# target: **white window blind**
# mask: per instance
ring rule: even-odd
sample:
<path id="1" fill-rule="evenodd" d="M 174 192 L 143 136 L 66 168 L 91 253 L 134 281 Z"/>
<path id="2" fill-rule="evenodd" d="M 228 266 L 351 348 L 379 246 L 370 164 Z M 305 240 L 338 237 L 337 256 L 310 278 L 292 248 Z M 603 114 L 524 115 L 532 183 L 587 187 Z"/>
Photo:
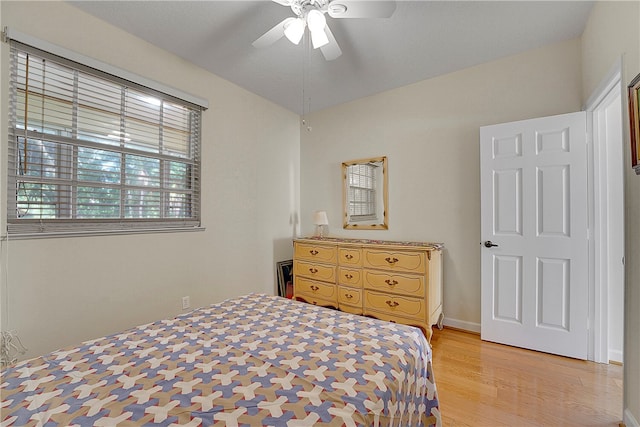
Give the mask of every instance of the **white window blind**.
<path id="1" fill-rule="evenodd" d="M 376 219 L 376 165 L 370 164 L 357 164 L 349 166 L 348 171 L 348 176 L 349 184 L 348 188 L 349 194 L 349 215 L 351 221 L 367 221 Z"/>
<path id="2" fill-rule="evenodd" d="M 112 232 L 152 230 L 187 229 L 200 227 L 200 135 L 201 107 L 69 60 L 11 41 L 8 204 L 8 233 L 19 235 L 101 231 Z"/>

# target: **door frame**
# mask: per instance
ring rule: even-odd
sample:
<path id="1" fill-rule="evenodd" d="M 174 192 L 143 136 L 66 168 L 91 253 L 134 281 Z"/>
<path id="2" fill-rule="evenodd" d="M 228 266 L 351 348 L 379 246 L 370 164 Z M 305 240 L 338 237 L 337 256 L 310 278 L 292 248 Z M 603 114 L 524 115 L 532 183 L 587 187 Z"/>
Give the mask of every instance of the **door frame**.
<path id="1" fill-rule="evenodd" d="M 600 363 L 609 363 L 609 308 L 609 287 L 606 279 L 611 261 L 608 256 L 602 256 L 608 252 L 610 237 L 615 237 L 622 245 L 622 251 L 624 255 L 624 229 L 621 236 L 612 236 L 609 232 L 609 219 L 606 215 L 602 215 L 597 208 L 607 199 L 608 193 L 607 185 L 609 177 L 606 173 L 606 163 L 617 162 L 622 168 L 624 163 L 624 150 L 620 151 L 622 158 L 612 159 L 607 160 L 606 140 L 602 140 L 594 131 L 594 116 L 606 99 L 616 91 L 620 93 L 620 103 L 624 100 L 622 84 L 622 58 L 620 58 L 585 103 L 584 109 L 587 113 L 587 140 L 589 145 L 588 154 L 588 224 L 590 232 L 589 247 L 589 308 L 590 328 L 588 347 L 588 359 Z M 622 206 L 619 207 L 624 215 L 624 176 L 622 180 L 623 189 Z"/>

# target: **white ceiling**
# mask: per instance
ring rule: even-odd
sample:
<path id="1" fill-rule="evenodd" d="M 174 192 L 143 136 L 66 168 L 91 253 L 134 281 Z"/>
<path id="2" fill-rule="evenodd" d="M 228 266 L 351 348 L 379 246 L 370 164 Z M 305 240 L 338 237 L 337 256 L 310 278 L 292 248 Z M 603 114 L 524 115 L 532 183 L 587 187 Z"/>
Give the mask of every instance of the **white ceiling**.
<path id="1" fill-rule="evenodd" d="M 395 13 L 389 19 L 334 19 L 327 16 L 327 22 L 343 52 L 335 61 L 326 61 L 319 50 L 310 50 L 304 40 L 297 47 L 284 38 L 267 48 L 255 49 L 251 43 L 284 18 L 292 16 L 291 9 L 269 0 L 247 1 L 72 1 L 72 4 L 91 14 L 151 43 L 173 53 L 298 114 L 304 114 L 398 87 L 552 43 L 571 39 L 581 35 L 594 2 L 583 1 L 398 1 Z"/>

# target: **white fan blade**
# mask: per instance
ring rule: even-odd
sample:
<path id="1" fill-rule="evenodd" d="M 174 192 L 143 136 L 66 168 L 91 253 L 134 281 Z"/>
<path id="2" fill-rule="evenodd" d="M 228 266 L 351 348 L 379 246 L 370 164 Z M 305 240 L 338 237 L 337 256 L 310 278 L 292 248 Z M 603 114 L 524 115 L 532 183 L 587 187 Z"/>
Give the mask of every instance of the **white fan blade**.
<path id="1" fill-rule="evenodd" d="M 329 43 L 321 47 L 320 48 L 326 60 L 330 61 L 335 59 L 342 55 L 342 52 L 334 36 L 329 27 L 330 26 L 325 26 L 325 33 L 329 41 Z"/>
<path id="2" fill-rule="evenodd" d="M 289 17 L 277 24 L 252 43 L 253 46 L 257 48 L 263 48 L 268 46 L 274 43 L 284 36 L 284 31 L 285 27 L 289 22 L 294 20 L 296 18 Z"/>
<path id="3" fill-rule="evenodd" d="M 385 1 L 339 0 L 332 0 L 328 7 L 328 14 L 333 18 L 388 18 L 392 16 L 396 8 L 396 1 Z"/>

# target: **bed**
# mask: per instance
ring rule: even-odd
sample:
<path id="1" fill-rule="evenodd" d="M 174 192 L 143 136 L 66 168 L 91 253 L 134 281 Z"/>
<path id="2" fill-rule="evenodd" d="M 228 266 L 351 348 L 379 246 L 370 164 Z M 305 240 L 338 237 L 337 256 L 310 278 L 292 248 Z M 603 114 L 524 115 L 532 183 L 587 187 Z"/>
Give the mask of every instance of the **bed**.
<path id="1" fill-rule="evenodd" d="M 48 426 L 177 425 L 202 426 L 218 425 L 223 426 L 425 426 L 441 424 L 436 388 L 431 365 L 431 350 L 423 334 L 416 328 L 363 317 L 269 295 L 251 294 L 192 311 L 169 320 L 158 321 L 19 363 L 3 371 L 0 380 L 2 426 L 44 425 Z"/>

